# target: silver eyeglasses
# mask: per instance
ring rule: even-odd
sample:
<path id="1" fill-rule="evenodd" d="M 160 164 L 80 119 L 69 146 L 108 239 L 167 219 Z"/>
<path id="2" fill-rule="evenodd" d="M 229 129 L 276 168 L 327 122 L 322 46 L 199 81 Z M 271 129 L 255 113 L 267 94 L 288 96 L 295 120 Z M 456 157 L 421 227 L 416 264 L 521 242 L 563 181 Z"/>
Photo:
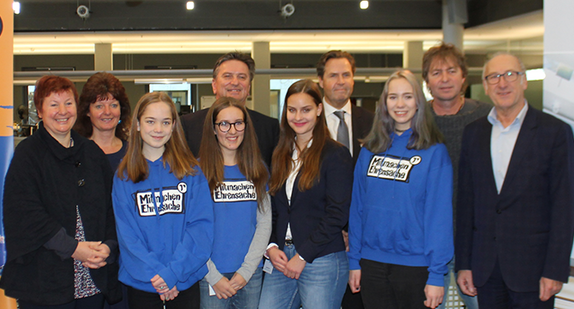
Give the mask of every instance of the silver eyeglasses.
<path id="1" fill-rule="evenodd" d="M 246 125 L 245 121 L 237 121 L 233 123 L 232 123 L 224 121 L 218 123 L 214 123 L 214 125 L 218 126 L 220 131 L 223 133 L 227 133 L 231 128 L 231 126 L 233 126 L 237 132 L 241 132 L 245 130 L 245 125 Z"/>
<path id="2" fill-rule="evenodd" d="M 502 77 L 508 82 L 513 82 L 517 80 L 519 76 L 524 75 L 524 72 L 512 71 L 507 71 L 504 73 L 500 74 L 496 73 L 492 74 L 489 75 L 484 78 L 488 84 L 494 85 L 495 84 L 499 83 L 501 77 Z"/>

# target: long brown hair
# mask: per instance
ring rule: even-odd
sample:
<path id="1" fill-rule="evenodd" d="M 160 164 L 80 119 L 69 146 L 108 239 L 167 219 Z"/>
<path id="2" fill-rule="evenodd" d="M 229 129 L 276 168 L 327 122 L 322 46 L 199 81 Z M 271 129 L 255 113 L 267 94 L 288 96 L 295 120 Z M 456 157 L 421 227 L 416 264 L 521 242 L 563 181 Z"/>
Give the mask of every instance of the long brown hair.
<path id="1" fill-rule="evenodd" d="M 168 105 L 174 122 L 174 129 L 170 138 L 165 145 L 165 148 L 162 159 L 164 167 L 168 164 L 171 172 L 180 180 L 189 175 L 195 175 L 196 171 L 195 166 L 199 164 L 188 147 L 184 136 L 182 127 L 174 103 L 168 95 L 162 92 L 148 93 L 141 97 L 135 108 L 134 113 L 135 118 L 131 125 L 129 137 L 129 145 L 126 154 L 118 167 L 118 177 L 123 180 L 124 176 L 135 183 L 145 180 L 149 175 L 149 171 L 147 162 L 142 152 L 142 140 L 140 132 L 137 131 L 138 125 L 147 107 L 151 104 L 160 102 Z"/>
<path id="2" fill-rule="evenodd" d="M 412 134 L 408 143 L 407 149 L 415 149 L 417 150 L 426 149 L 437 143 L 443 143 L 444 139 L 442 133 L 440 132 L 428 107 L 420 85 L 414 75 L 409 70 L 399 70 L 392 74 L 387 81 L 385 85 L 376 108 L 375 114 L 372 127 L 369 133 L 362 141 L 364 143 L 363 147 L 374 153 L 378 153 L 385 152 L 391 145 L 392 141 L 390 136 L 395 130 L 395 122 L 388 112 L 387 103 L 387 99 L 389 91 L 389 86 L 392 81 L 398 79 L 404 79 L 411 85 L 416 103 L 417 109 L 411 121 Z"/>
<path id="3" fill-rule="evenodd" d="M 318 85 L 309 79 L 304 79 L 296 82 L 289 87 L 286 95 L 282 113 L 280 131 L 280 138 L 278 144 L 273 153 L 271 178 L 270 185 L 270 193 L 273 195 L 284 185 L 291 172 L 293 162 L 292 157 L 296 134 L 289 125 L 287 119 L 287 102 L 290 96 L 300 93 L 304 93 L 310 96 L 318 107 L 322 102 L 322 97 Z M 299 149 L 299 159 L 302 163 L 300 169 L 299 175 L 298 190 L 303 191 L 310 189 L 319 178 L 319 174 L 321 166 L 321 154 L 326 141 L 331 139 L 323 112 L 321 112 L 316 122 L 313 132 L 313 140 L 312 144 L 309 148 Z"/>
<path id="4" fill-rule="evenodd" d="M 269 175 L 261 156 L 257 141 L 256 133 L 249 115 L 245 107 L 233 98 L 221 97 L 215 101 L 208 111 L 203 128 L 203 132 L 199 154 L 200 159 L 199 164 L 208 181 L 212 197 L 216 187 L 222 183 L 224 179 L 224 162 L 222 152 L 218 141 L 214 133 L 216 120 L 219 113 L 226 108 L 233 107 L 240 109 L 243 114 L 243 119 L 246 123 L 243 140 L 237 149 L 236 155 L 236 159 L 239 170 L 246 178 L 254 184 L 257 194 L 258 207 L 261 211 L 262 203 L 266 197 L 266 187 Z"/>

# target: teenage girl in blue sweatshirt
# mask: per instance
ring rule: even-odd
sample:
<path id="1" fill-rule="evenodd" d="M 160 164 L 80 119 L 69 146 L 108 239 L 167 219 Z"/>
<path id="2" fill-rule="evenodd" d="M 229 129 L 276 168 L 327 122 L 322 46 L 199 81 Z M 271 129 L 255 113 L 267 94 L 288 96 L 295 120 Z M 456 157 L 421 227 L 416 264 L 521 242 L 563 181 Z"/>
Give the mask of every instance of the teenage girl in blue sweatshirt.
<path id="1" fill-rule="evenodd" d="M 447 272 L 447 264 L 453 256 L 452 213 L 452 167 L 443 139 L 433 120 L 417 80 L 410 71 L 398 71 L 391 75 L 385 86 L 377 107 L 372 129 L 365 139 L 355 169 L 349 224 L 349 236 L 350 250 L 348 254 L 350 266 L 349 284 L 352 291 L 361 293 L 365 308 L 435 308 L 442 302 L 444 291 L 444 276 Z"/>
<path id="2" fill-rule="evenodd" d="M 259 151 L 255 130 L 245 107 L 231 98 L 222 97 L 217 100 L 208 111 L 204 125 L 200 153 L 200 165 L 208 181 L 209 187 L 214 203 L 215 228 L 214 243 L 211 259 L 207 263 L 209 272 L 200 283 L 201 309 L 229 309 L 254 308 L 258 307 L 262 281 L 262 258 L 267 246 L 271 230 L 271 208 L 267 190 L 268 173 Z"/>
<path id="3" fill-rule="evenodd" d="M 113 186 L 113 202 L 120 248 L 120 279 L 127 287 L 130 308 L 189 308 L 193 297 L 189 288 L 207 273 L 206 263 L 211 253 L 213 237 L 213 206 L 207 182 L 196 161 L 186 144 L 174 103 L 164 92 L 153 92 L 142 96 L 134 111 L 134 120 L 131 126 L 128 150 L 118 169 Z"/>

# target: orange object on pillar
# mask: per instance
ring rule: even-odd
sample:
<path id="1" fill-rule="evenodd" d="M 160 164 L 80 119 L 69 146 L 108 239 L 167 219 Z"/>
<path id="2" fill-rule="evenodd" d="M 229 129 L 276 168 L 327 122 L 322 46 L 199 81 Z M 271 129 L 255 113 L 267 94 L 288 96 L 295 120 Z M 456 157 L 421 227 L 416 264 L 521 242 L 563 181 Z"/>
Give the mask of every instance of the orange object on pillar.
<path id="1" fill-rule="evenodd" d="M 0 155 L 1 162 L 0 165 L 0 183 L 3 188 L 4 179 L 11 156 L 13 148 L 13 57 L 13 41 L 14 15 L 12 7 L 12 1 L 0 1 L 0 93 L 2 93 L 2 101 L 0 101 L 0 142 L 4 150 Z M 0 309 L 16 309 L 17 305 L 15 299 L 5 296 L 4 291 L 0 289 Z M 1 240 L 0 249 L 4 250 L 3 236 Z M 2 259 L 1 263 L 5 262 Z"/>

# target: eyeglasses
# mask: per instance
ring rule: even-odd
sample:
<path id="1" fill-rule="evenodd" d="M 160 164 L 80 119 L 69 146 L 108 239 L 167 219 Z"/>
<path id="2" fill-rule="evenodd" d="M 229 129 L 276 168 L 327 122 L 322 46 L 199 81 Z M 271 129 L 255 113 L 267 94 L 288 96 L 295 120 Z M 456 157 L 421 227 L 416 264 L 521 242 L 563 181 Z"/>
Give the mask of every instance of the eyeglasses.
<path id="1" fill-rule="evenodd" d="M 499 83 L 501 77 L 502 77 L 508 82 L 513 82 L 517 80 L 519 76 L 524 75 L 524 72 L 512 71 L 506 71 L 505 73 L 499 74 L 495 73 L 489 75 L 484 78 L 488 84 L 494 85 L 495 84 Z"/>
<path id="2" fill-rule="evenodd" d="M 241 132 L 245 130 L 246 121 L 238 121 L 233 123 L 225 122 L 227 121 L 223 121 L 218 123 L 214 123 L 214 125 L 218 126 L 220 131 L 223 133 L 227 133 L 231 128 L 231 126 L 233 126 L 237 132 Z"/>

